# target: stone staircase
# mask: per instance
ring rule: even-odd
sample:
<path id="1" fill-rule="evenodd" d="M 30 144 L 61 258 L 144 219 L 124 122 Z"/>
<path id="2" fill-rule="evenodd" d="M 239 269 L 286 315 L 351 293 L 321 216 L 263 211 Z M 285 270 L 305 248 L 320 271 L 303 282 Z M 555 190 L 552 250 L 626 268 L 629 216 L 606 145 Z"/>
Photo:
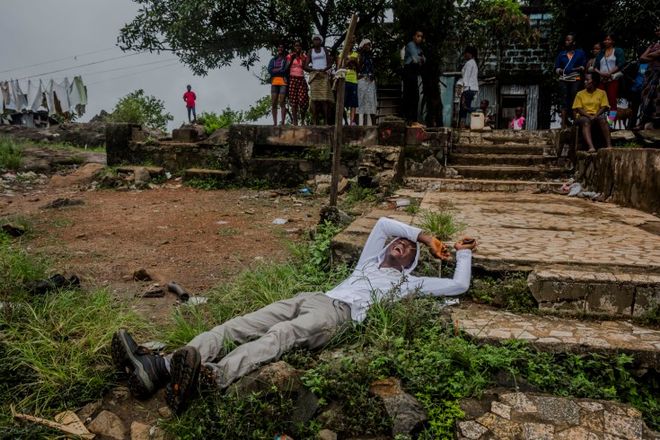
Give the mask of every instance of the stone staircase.
<path id="1" fill-rule="evenodd" d="M 488 179 L 512 179 L 545 180 L 565 176 L 565 170 L 557 164 L 557 160 L 555 144 L 555 134 L 550 131 L 528 131 L 496 130 L 483 132 L 471 131 L 462 131 L 458 133 L 458 141 L 454 145 L 449 155 L 448 165 L 455 169 L 459 175 L 465 178 Z"/>

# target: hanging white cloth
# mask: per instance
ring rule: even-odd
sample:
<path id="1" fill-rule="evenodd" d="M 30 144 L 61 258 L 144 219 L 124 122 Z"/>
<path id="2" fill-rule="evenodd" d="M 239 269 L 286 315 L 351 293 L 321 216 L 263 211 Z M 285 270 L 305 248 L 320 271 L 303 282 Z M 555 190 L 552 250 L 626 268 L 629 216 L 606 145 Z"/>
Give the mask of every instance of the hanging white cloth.
<path id="1" fill-rule="evenodd" d="M 49 115 L 57 114 L 56 113 L 54 91 L 54 80 L 51 79 L 48 84 L 48 86 L 45 92 L 46 96 L 47 106 Z"/>
<path id="2" fill-rule="evenodd" d="M 70 111 L 69 95 L 68 94 L 69 83 L 66 77 L 62 83 L 53 82 L 53 91 L 55 95 L 56 101 L 55 105 L 59 104 L 59 109 L 56 109 L 62 113 L 66 113 Z"/>
<path id="3" fill-rule="evenodd" d="M 69 98 L 71 109 L 77 111 L 78 116 L 82 116 L 85 111 L 85 107 L 87 104 L 87 100 L 86 89 L 82 80 L 83 79 L 79 76 L 74 77 L 70 87 Z"/>
<path id="4" fill-rule="evenodd" d="M 10 106 L 12 101 L 11 96 L 10 89 L 10 85 L 8 81 L 3 81 L 1 82 L 0 83 L 0 90 L 2 97 L 2 104 L 5 110 L 11 110 Z"/>
<path id="5" fill-rule="evenodd" d="M 27 90 L 27 111 L 36 111 L 41 105 L 43 98 L 43 91 L 42 82 L 36 83 L 29 80 Z"/>
<path id="6" fill-rule="evenodd" d="M 13 80 L 13 90 L 16 106 L 15 110 L 18 112 L 22 112 L 22 111 L 27 109 L 27 97 L 24 93 L 22 88 L 18 80 Z"/>

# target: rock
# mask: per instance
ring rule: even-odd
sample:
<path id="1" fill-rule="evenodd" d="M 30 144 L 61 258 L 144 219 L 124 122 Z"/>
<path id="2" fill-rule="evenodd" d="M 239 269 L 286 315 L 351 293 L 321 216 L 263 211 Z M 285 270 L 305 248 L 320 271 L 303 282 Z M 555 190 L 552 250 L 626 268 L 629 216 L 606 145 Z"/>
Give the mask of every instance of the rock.
<path id="1" fill-rule="evenodd" d="M 406 435 L 413 435 L 421 431 L 428 418 L 426 412 L 420 403 L 412 396 L 408 394 L 403 390 L 399 379 L 395 378 L 388 378 L 373 382 L 370 387 L 370 392 L 382 399 L 387 412 L 393 421 L 392 434 L 394 436 L 401 434 Z"/>
<path id="2" fill-rule="evenodd" d="M 319 194 L 329 194 L 331 185 L 328 183 L 319 183 L 317 184 L 316 185 L 316 193 Z"/>
<path id="3" fill-rule="evenodd" d="M 130 431 L 130 436 L 131 440 L 150 440 L 150 426 L 139 422 L 135 421 L 131 424 Z"/>
<path id="4" fill-rule="evenodd" d="M 152 281 L 153 279 L 146 269 L 142 268 L 140 268 L 133 273 L 133 280 L 136 281 Z"/>
<path id="5" fill-rule="evenodd" d="M 337 440 L 338 437 L 336 433 L 328 429 L 322 429 L 318 434 L 318 440 Z"/>
<path id="6" fill-rule="evenodd" d="M 461 435 L 467 439 L 478 439 L 489 430 L 475 421 L 465 421 L 463 422 L 459 422 L 458 427 Z"/>
<path id="7" fill-rule="evenodd" d="M 173 415 L 172 410 L 167 406 L 163 406 L 165 407 L 160 407 L 158 410 L 159 415 L 163 418 L 168 419 L 172 417 Z"/>
<path id="8" fill-rule="evenodd" d="M 319 224 L 321 224 L 326 220 L 334 224 L 347 224 L 351 222 L 352 218 L 347 214 L 343 211 L 336 207 L 323 206 L 320 211 L 320 219 Z"/>
<path id="9" fill-rule="evenodd" d="M 8 235 L 12 237 L 18 237 L 24 235 L 26 231 L 24 227 L 20 225 L 16 224 L 8 223 L 6 223 L 1 226 L 2 231 Z"/>
<path id="10" fill-rule="evenodd" d="M 113 389 L 112 388 L 111 394 L 113 398 L 119 401 L 120 401 L 124 400 L 128 398 L 130 394 L 130 392 L 128 388 L 124 386 L 118 386 Z"/>
<path id="11" fill-rule="evenodd" d="M 225 145 L 228 143 L 228 139 L 229 129 L 222 128 L 215 131 L 206 139 L 206 143 L 217 145 Z"/>
<path id="12" fill-rule="evenodd" d="M 614 142 L 621 141 L 625 142 L 628 141 L 632 141 L 636 139 L 635 135 L 632 131 L 628 130 L 618 130 L 611 132 L 611 140 Z"/>
<path id="13" fill-rule="evenodd" d="M 85 201 L 78 199 L 58 198 L 41 207 L 47 209 L 52 209 L 72 206 L 83 205 Z"/>
<path id="14" fill-rule="evenodd" d="M 50 162 L 46 159 L 40 158 L 26 158 L 21 165 L 21 169 L 27 171 L 32 171 L 42 173 L 47 173 L 51 171 L 51 166 Z"/>
<path id="15" fill-rule="evenodd" d="M 69 175 L 64 176 L 56 175 L 52 176 L 50 182 L 51 186 L 57 188 L 71 186 L 82 186 L 91 184 L 96 179 L 99 177 L 104 168 L 103 164 L 93 163 L 87 163 Z"/>
<path id="16" fill-rule="evenodd" d="M 163 287 L 162 287 L 158 284 L 152 284 L 142 293 L 141 297 L 144 298 L 159 298 L 164 296 L 165 295 L 165 291 Z"/>
<path id="17" fill-rule="evenodd" d="M 85 423 L 92 420 L 91 419 L 102 406 L 102 400 L 96 400 L 98 401 L 91 402 L 82 407 L 77 413 L 78 417 Z"/>
<path id="18" fill-rule="evenodd" d="M 137 167 L 134 171 L 134 182 L 137 188 L 143 188 L 148 185 L 150 180 L 150 176 L 149 172 L 146 168 L 142 167 Z"/>
<path id="19" fill-rule="evenodd" d="M 123 440 L 126 432 L 126 428 L 123 421 L 115 414 L 104 409 L 87 427 L 91 432 L 114 440 Z"/>
<path id="20" fill-rule="evenodd" d="M 240 395 L 255 392 L 271 393 L 274 387 L 278 392 L 289 395 L 294 401 L 294 407 L 290 416 L 294 422 L 305 422 L 311 419 L 319 405 L 318 400 L 311 391 L 304 387 L 300 378 L 301 373 L 283 360 L 266 365 L 250 375 L 244 377 L 231 387 L 232 391 Z"/>
<path id="21" fill-rule="evenodd" d="M 338 184 L 338 194 L 340 195 L 346 192 L 349 187 L 349 183 L 350 183 L 348 179 L 342 176 Z"/>

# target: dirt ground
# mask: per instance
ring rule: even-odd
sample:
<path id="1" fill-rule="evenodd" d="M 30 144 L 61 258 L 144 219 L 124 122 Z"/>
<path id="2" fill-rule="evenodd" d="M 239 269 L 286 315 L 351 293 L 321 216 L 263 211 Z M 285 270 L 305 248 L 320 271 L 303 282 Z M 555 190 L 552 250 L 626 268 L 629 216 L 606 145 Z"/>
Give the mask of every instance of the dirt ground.
<path id="1" fill-rule="evenodd" d="M 141 295 L 151 284 L 175 281 L 196 295 L 229 279 L 242 270 L 260 262 L 284 260 L 289 254 L 286 244 L 305 235 L 318 221 L 319 207 L 327 200 L 280 191 L 259 191 L 246 189 L 206 191 L 185 187 L 175 180 L 153 189 L 120 191 L 108 190 L 81 191 L 75 187 L 55 188 L 49 183 L 33 186 L 29 189 L 12 189 L 12 196 L 0 195 L 0 217 L 17 217 L 27 219 L 33 230 L 28 239 L 28 248 L 34 252 L 40 252 L 52 259 L 52 270 L 81 276 L 85 288 L 107 287 L 121 298 L 131 298 Z M 176 302 L 176 297 L 169 293 L 162 298 L 145 298 L 138 301 L 136 307 L 150 319 L 160 319 L 170 315 L 170 311 Z M 81 200 L 84 204 L 45 210 L 44 205 L 58 198 Z M 143 267 L 153 278 L 153 282 L 135 282 L 132 274 Z M 285 225 L 272 224 L 277 217 L 289 220 Z"/>

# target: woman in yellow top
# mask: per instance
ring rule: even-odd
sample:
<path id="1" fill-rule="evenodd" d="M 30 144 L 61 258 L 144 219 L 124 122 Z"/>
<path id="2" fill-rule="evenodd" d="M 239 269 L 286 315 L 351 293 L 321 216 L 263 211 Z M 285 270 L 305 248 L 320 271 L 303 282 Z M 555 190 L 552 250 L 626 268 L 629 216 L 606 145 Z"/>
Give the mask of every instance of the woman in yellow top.
<path id="1" fill-rule="evenodd" d="M 572 107 L 575 112 L 577 123 L 581 126 L 584 139 L 587 144 L 589 153 L 597 152 L 593 142 L 591 131 L 592 124 L 597 125 L 600 129 L 607 148 L 611 148 L 611 141 L 609 127 L 606 118 L 607 112 L 610 106 L 606 92 L 597 88 L 600 81 L 600 76 L 596 73 L 587 73 L 585 80 L 585 89 L 578 92 Z"/>
<path id="2" fill-rule="evenodd" d="M 281 124 L 284 126 L 286 114 L 286 102 L 289 62 L 285 54 L 285 50 L 283 45 L 279 45 L 277 49 L 277 54 L 270 62 L 268 68 L 268 72 L 271 78 L 272 115 L 274 125 L 277 126 L 277 108 L 279 103 L 281 110 Z"/>

